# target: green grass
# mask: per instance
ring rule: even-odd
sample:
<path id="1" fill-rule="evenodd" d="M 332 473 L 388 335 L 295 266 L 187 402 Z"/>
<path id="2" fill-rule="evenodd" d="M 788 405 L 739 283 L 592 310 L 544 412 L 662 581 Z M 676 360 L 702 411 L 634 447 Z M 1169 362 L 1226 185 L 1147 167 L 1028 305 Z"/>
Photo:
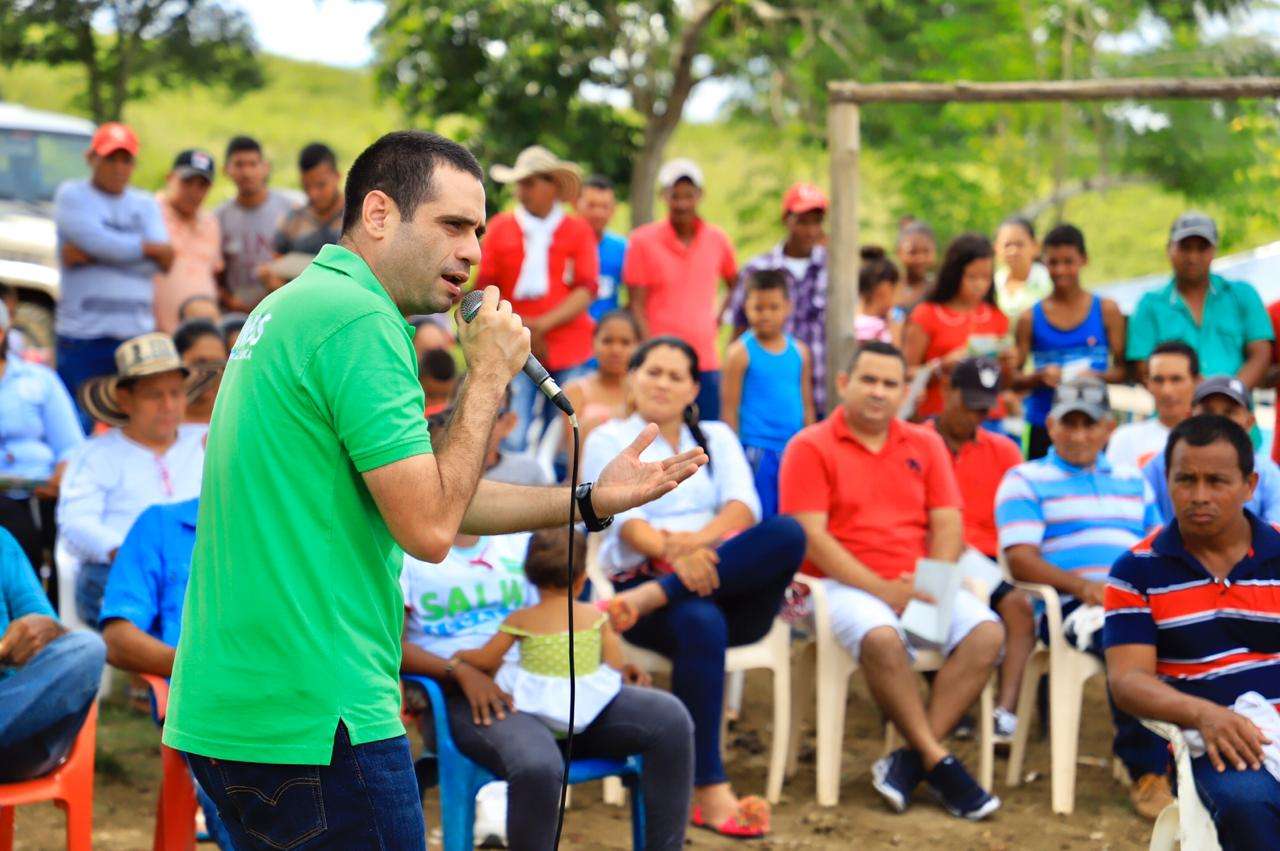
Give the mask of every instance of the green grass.
<path id="1" fill-rule="evenodd" d="M 296 152 L 306 143 L 320 139 L 331 145 L 345 164 L 378 135 L 406 124 L 395 104 L 377 96 L 370 72 L 266 57 L 267 84 L 263 89 L 232 101 L 220 90 L 197 86 L 157 93 L 127 107 L 126 118 L 138 131 L 142 145 L 137 185 L 158 188 L 175 153 L 185 147 L 202 146 L 220 156 L 229 136 L 246 132 L 260 139 L 275 164 L 274 185 L 297 187 Z M 826 152 L 770 125 L 727 122 L 681 126 L 668 149 L 668 156 L 688 156 L 702 164 L 709 182 L 702 214 L 729 231 L 742 260 L 771 246 L 780 236 L 779 205 L 782 192 L 794 180 L 805 179 L 829 185 Z M 1085 281 L 1100 283 L 1168 268 L 1162 251 L 1170 221 L 1188 205 L 1180 196 L 1151 186 L 1134 186 L 1076 197 L 1066 205 L 1066 217 L 1081 226 L 1089 239 L 1091 258 Z M 82 73 L 70 67 L 22 66 L 0 70 L 0 98 L 38 108 L 77 114 Z M 873 150 L 864 148 L 861 173 L 862 189 L 859 214 L 863 242 L 891 243 L 895 220 L 890 211 L 896 191 L 893 175 Z M 1267 216 L 1224 223 L 1224 236 L 1234 251 L 1280 239 L 1280 222 Z M 211 200 L 215 202 L 231 195 L 232 185 L 224 179 L 216 181 Z M 615 222 L 624 229 L 630 215 L 624 207 Z"/>

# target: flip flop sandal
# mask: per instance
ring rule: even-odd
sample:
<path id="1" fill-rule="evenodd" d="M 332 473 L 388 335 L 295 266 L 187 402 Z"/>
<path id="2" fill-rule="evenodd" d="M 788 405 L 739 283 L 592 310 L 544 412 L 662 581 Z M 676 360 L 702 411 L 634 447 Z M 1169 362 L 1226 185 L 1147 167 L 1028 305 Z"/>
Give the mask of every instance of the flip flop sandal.
<path id="1" fill-rule="evenodd" d="M 700 807 L 694 806 L 692 814 L 691 823 L 696 827 L 711 831 L 725 837 L 737 839 L 760 839 L 768 834 L 770 826 L 770 809 L 768 803 L 756 796 L 749 796 L 739 800 L 737 814 L 727 819 L 719 825 L 712 825 L 703 819 Z"/>

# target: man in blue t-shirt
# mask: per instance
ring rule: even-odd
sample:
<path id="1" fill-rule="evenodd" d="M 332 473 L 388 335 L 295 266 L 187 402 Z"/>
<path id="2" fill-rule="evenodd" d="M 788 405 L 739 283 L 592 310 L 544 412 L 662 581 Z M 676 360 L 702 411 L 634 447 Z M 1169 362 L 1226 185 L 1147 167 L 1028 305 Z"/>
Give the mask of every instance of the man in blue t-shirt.
<path id="1" fill-rule="evenodd" d="M 616 209 L 616 198 L 613 184 L 606 176 L 594 175 L 585 182 L 574 206 L 579 215 L 586 220 L 594 232 L 598 243 L 599 273 L 596 298 L 589 307 L 589 314 L 596 322 L 606 313 L 619 307 L 621 273 L 627 245 L 626 239 L 619 234 L 606 230 Z"/>
<path id="2" fill-rule="evenodd" d="M 152 506 L 139 515 L 118 551 L 105 588 L 99 622 L 112 665 L 126 671 L 169 678 L 172 673 L 195 540 L 199 500 L 192 499 L 182 502 Z M 219 848 L 228 851 L 233 847 L 214 805 L 197 786 L 199 800 L 204 811 L 209 834 Z"/>
<path id="3" fill-rule="evenodd" d="M 39 777 L 53 770 L 70 750 L 97 693 L 105 654 L 101 638 L 89 631 L 69 632 L 57 619 L 24 552 L 11 534 L 0 528 L 0 783 Z"/>
<path id="4" fill-rule="evenodd" d="M 130 127 L 111 121 L 97 128 L 86 156 L 91 172 L 89 180 L 65 182 L 56 192 L 54 212 L 61 274 L 61 294 L 56 323 L 58 373 L 74 398 L 78 386 L 89 378 L 115 373 L 114 351 L 123 341 L 154 330 L 154 275 L 170 270 L 175 256 L 158 205 L 152 196 L 130 186 L 138 152 L 138 140 Z M 87 431 L 92 422 L 82 412 L 82 421 Z"/>

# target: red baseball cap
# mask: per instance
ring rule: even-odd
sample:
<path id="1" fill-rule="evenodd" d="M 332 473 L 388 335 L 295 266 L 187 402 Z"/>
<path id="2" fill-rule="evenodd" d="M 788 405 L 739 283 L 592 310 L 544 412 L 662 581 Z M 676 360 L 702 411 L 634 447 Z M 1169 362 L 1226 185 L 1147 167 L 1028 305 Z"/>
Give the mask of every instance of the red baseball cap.
<path id="1" fill-rule="evenodd" d="M 783 199 L 783 214 L 800 214 L 815 210 L 827 211 L 829 205 L 829 201 L 825 193 L 817 186 L 811 183 L 799 182 L 791 186 L 786 192 Z"/>
<path id="2" fill-rule="evenodd" d="M 106 157 L 118 150 L 125 150 L 131 155 L 136 157 L 139 149 L 138 139 L 133 131 L 127 126 L 118 122 L 107 122 L 98 127 L 91 140 L 90 150 L 99 156 Z"/>

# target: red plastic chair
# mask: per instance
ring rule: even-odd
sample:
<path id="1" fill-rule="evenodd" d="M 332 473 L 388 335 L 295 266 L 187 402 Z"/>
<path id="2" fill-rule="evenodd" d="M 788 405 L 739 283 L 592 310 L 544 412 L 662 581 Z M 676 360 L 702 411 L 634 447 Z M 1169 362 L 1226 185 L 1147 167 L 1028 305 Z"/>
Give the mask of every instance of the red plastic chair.
<path id="1" fill-rule="evenodd" d="M 193 851 L 196 847 L 195 820 L 197 805 L 195 790 L 186 761 L 180 753 L 161 743 L 163 777 L 157 807 L 153 851 Z M 158 724 L 162 724 L 166 715 L 169 686 L 167 679 L 153 675 L 141 675 L 151 691 L 153 715 Z"/>
<path id="2" fill-rule="evenodd" d="M 51 800 L 67 814 L 67 851 L 90 851 L 92 840 L 93 787 L 98 706 L 96 700 L 92 705 L 67 759 L 53 772 L 45 777 L 8 784 L 0 784 L 0 851 L 12 851 L 14 839 L 15 806 Z"/>

